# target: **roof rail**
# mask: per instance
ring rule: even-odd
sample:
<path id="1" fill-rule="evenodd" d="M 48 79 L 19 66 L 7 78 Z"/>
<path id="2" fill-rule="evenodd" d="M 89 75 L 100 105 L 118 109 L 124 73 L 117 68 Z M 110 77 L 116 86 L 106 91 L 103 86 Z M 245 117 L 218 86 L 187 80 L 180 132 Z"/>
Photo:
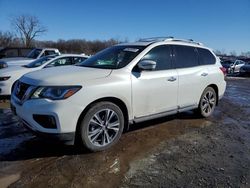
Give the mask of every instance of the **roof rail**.
<path id="1" fill-rule="evenodd" d="M 178 39 L 171 36 L 167 37 L 154 37 L 141 39 L 137 42 L 154 42 L 169 41 L 183 42 L 188 43 L 200 45 L 204 45 L 202 43 L 194 41 L 193 39 Z"/>
<path id="2" fill-rule="evenodd" d="M 176 39 L 174 38 L 169 41 L 171 41 L 182 42 L 194 44 L 203 46 L 203 44 L 199 42 L 197 42 L 192 39 L 186 39 L 188 40 L 184 39 Z"/>
<path id="3" fill-rule="evenodd" d="M 169 36 L 167 37 L 155 37 L 147 38 L 139 39 L 138 42 L 157 42 L 164 41 L 168 39 L 172 39 L 175 37 Z"/>

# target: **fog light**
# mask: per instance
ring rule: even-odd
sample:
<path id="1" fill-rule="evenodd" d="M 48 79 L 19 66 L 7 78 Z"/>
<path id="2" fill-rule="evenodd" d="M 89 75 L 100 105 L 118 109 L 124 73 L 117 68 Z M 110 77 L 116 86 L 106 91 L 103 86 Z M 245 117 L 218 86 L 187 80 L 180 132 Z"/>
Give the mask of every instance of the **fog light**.
<path id="1" fill-rule="evenodd" d="M 57 128 L 56 123 L 56 121 L 54 117 L 50 115 L 40 115 L 34 114 L 33 117 L 34 120 L 43 127 L 49 129 L 53 129 Z"/>

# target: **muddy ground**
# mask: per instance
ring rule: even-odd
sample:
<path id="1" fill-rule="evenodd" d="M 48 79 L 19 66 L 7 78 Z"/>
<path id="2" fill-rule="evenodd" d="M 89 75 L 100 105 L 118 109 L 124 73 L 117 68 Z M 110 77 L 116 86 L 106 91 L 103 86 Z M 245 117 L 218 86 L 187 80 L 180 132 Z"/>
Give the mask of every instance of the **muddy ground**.
<path id="1" fill-rule="evenodd" d="M 107 187 L 250 187 L 250 78 L 228 78 L 228 84 L 225 96 L 221 101 L 213 116 L 207 119 L 197 118 L 192 112 L 188 112 L 156 120 L 134 125 L 129 131 L 124 134 L 118 144 L 106 151 L 97 153 L 90 153 L 77 150 L 73 147 L 55 143 L 45 142 L 33 136 L 20 125 L 17 117 L 13 116 L 9 108 L 8 102 L 0 102 L 0 187 Z"/>

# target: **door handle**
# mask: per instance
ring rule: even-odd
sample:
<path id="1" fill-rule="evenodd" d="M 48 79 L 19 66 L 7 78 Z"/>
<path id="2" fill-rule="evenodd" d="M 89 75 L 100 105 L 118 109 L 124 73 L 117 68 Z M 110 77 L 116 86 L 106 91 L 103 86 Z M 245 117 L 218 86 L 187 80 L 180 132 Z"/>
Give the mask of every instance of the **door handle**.
<path id="1" fill-rule="evenodd" d="M 173 77 L 168 78 L 168 81 L 172 82 L 178 80 L 176 78 L 172 76 Z"/>
<path id="2" fill-rule="evenodd" d="M 209 73 L 205 73 L 205 72 L 200 75 L 202 76 L 207 76 L 208 74 Z"/>

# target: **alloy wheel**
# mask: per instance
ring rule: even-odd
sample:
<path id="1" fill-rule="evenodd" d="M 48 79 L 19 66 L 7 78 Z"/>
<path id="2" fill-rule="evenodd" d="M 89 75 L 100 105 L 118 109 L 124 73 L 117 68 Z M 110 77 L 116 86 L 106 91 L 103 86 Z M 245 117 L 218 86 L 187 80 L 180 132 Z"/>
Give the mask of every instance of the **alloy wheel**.
<path id="1" fill-rule="evenodd" d="M 201 102 L 201 111 L 202 109 L 203 113 L 208 114 L 210 114 L 213 110 L 215 106 L 216 102 L 216 98 L 215 94 L 211 91 L 207 91 L 204 95 Z"/>
<path id="2" fill-rule="evenodd" d="M 118 134 L 120 127 L 120 121 L 119 117 L 116 112 L 111 109 L 106 108 L 108 109 L 103 109 L 95 113 L 90 120 L 88 126 L 88 138 L 91 143 L 96 146 L 105 146 L 113 142 L 116 137 Z"/>

